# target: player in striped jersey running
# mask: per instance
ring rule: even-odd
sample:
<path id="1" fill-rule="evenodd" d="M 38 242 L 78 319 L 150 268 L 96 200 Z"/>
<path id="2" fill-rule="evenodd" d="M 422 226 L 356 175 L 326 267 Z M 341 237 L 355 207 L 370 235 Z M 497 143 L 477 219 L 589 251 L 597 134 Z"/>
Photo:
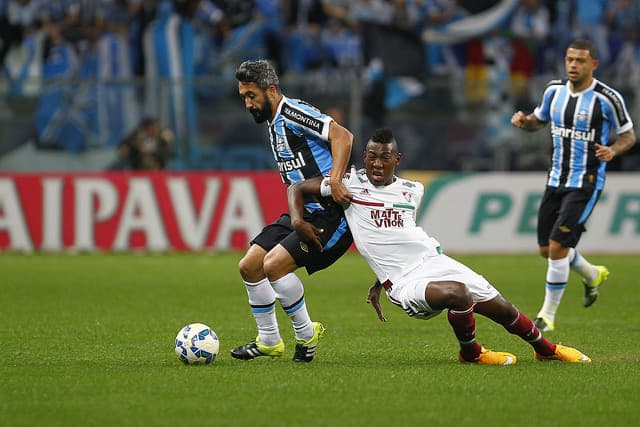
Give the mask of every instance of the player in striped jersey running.
<path id="1" fill-rule="evenodd" d="M 535 320 L 536 326 L 546 331 L 555 330 L 555 317 L 572 269 L 583 277 L 584 292 L 583 305 L 588 308 L 596 301 L 600 287 L 610 273 L 606 267 L 591 264 L 576 249 L 586 223 L 604 187 L 607 162 L 631 148 L 635 142 L 633 124 L 625 105 L 624 99 L 617 91 L 595 78 L 593 74 L 599 64 L 592 42 L 585 40 L 576 40 L 567 47 L 565 59 L 566 80 L 554 80 L 548 83 L 542 97 L 541 103 L 528 116 L 520 110 L 513 114 L 511 122 L 515 127 L 528 131 L 537 131 L 551 121 L 552 156 L 546 188 L 538 213 L 538 242 L 540 255 L 548 259 L 544 303 Z M 616 139 L 611 144 L 610 136 L 614 134 Z"/>
<path id="2" fill-rule="evenodd" d="M 358 249 L 376 275 L 377 282 L 370 288 L 367 301 L 373 304 L 380 320 L 385 321 L 379 301 L 381 289 L 385 289 L 389 300 L 403 309 L 409 316 L 419 319 L 428 319 L 448 309 L 448 320 L 460 344 L 459 360 L 464 363 L 499 365 L 514 365 L 518 359 L 512 353 L 495 351 L 484 348 L 477 342 L 474 313 L 479 313 L 502 325 L 507 331 L 520 337 L 533 347 L 535 358 L 539 360 L 558 360 L 576 363 L 590 362 L 590 358 L 574 348 L 555 344 L 547 340 L 528 318 L 502 296 L 486 279 L 469 268 L 442 253 L 439 243 L 416 224 L 416 210 L 420 205 L 424 190 L 423 184 L 397 177 L 394 171 L 400 160 L 396 140 L 389 129 L 378 129 L 368 142 L 364 155 L 365 171 L 353 171 L 343 179 L 352 197 L 351 204 L 344 211 Z M 320 250 L 325 231 L 303 219 L 303 198 L 313 195 L 328 196 L 332 191 L 329 179 L 314 178 L 292 185 L 287 192 L 292 224 L 303 239 Z"/>

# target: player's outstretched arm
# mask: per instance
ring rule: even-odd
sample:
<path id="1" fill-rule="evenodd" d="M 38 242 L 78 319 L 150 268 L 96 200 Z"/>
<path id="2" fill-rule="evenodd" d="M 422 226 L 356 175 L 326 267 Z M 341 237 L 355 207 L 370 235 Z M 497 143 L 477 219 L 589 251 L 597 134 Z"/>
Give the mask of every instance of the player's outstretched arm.
<path id="1" fill-rule="evenodd" d="M 330 175 L 330 181 L 332 196 L 335 201 L 343 206 L 347 205 L 351 200 L 352 196 L 343 183 L 342 178 L 347 170 L 348 163 L 351 155 L 353 136 L 351 132 L 334 121 L 330 124 L 329 135 L 329 141 L 331 145 L 331 149 L 333 162 L 333 166 Z"/>
<path id="2" fill-rule="evenodd" d="M 288 205 L 292 226 L 299 235 L 302 240 L 311 245 L 321 252 L 323 251 L 323 247 L 319 237 L 324 230 L 316 227 L 312 224 L 304 220 L 304 195 L 320 195 L 320 186 L 322 181 L 322 177 L 316 177 L 290 185 L 287 191 L 287 197 Z"/>
<path id="3" fill-rule="evenodd" d="M 386 322 L 387 320 L 383 314 L 380 303 L 380 297 L 382 286 L 378 279 L 369 289 L 366 302 L 372 305 L 375 310 L 378 317 L 382 322 Z"/>
<path id="4" fill-rule="evenodd" d="M 535 131 L 540 129 L 544 127 L 546 123 L 541 121 L 532 113 L 528 115 L 521 111 L 516 111 L 512 116 L 511 120 L 511 124 L 516 127 L 528 131 Z"/>

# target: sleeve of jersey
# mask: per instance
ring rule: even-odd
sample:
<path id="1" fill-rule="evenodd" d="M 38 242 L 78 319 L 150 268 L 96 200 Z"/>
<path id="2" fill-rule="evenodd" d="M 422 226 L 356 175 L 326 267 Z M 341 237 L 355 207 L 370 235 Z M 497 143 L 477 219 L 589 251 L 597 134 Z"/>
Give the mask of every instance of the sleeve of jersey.
<path id="1" fill-rule="evenodd" d="M 545 91 L 541 102 L 534 110 L 534 114 L 541 122 L 547 122 L 551 120 L 550 111 L 551 100 L 555 92 L 555 88 L 551 86 L 548 86 Z"/>
<path id="2" fill-rule="evenodd" d="M 329 139 L 329 130 L 332 119 L 331 117 L 324 114 L 314 108 L 304 108 L 287 103 L 285 103 L 281 111 L 282 116 L 288 121 L 295 123 L 302 131 L 319 137 L 326 141 Z"/>
<path id="3" fill-rule="evenodd" d="M 633 128 L 633 123 L 626 107 L 623 97 L 619 93 L 615 92 L 616 97 L 615 101 L 612 106 L 613 112 L 612 116 L 615 129 L 617 134 L 621 134 L 628 131 Z"/>
<path id="4" fill-rule="evenodd" d="M 416 208 L 414 212 L 414 218 L 417 222 L 418 214 L 419 209 L 420 211 L 421 203 L 424 193 L 424 186 L 421 182 L 416 182 L 416 186 L 415 197 Z"/>
<path id="5" fill-rule="evenodd" d="M 324 197 L 329 197 L 332 193 L 331 194 L 330 177 L 324 177 L 321 183 L 320 190 L 320 195 Z M 347 189 L 351 190 L 350 183 L 353 177 L 355 179 L 356 172 L 353 168 L 350 173 L 345 174 L 342 179 L 342 181 L 347 188 Z"/>

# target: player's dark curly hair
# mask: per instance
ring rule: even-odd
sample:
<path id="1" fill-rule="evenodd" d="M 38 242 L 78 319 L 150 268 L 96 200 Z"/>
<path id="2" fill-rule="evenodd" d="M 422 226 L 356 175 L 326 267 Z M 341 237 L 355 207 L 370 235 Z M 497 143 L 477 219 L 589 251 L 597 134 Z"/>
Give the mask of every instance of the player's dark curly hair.
<path id="1" fill-rule="evenodd" d="M 244 84 L 251 83 L 255 83 L 260 89 L 265 90 L 271 85 L 272 85 L 278 88 L 279 84 L 279 78 L 273 66 L 266 60 L 248 60 L 240 64 L 236 71 L 235 76 L 238 81 Z"/>
<path id="2" fill-rule="evenodd" d="M 392 131 L 388 128 L 379 128 L 374 131 L 374 133 L 370 139 L 371 141 L 384 144 L 391 143 L 395 141 Z"/>

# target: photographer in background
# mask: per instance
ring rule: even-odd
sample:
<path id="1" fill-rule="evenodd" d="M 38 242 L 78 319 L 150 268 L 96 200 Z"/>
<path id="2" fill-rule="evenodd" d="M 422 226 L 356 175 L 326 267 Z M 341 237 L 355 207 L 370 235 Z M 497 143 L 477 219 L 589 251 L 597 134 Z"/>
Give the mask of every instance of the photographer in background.
<path id="1" fill-rule="evenodd" d="M 112 169 L 153 170 L 161 170 L 166 169 L 172 153 L 174 134 L 170 129 L 161 127 L 157 119 L 150 117 L 144 117 L 139 124 L 127 137 L 125 137 L 118 148 L 118 160 Z"/>

